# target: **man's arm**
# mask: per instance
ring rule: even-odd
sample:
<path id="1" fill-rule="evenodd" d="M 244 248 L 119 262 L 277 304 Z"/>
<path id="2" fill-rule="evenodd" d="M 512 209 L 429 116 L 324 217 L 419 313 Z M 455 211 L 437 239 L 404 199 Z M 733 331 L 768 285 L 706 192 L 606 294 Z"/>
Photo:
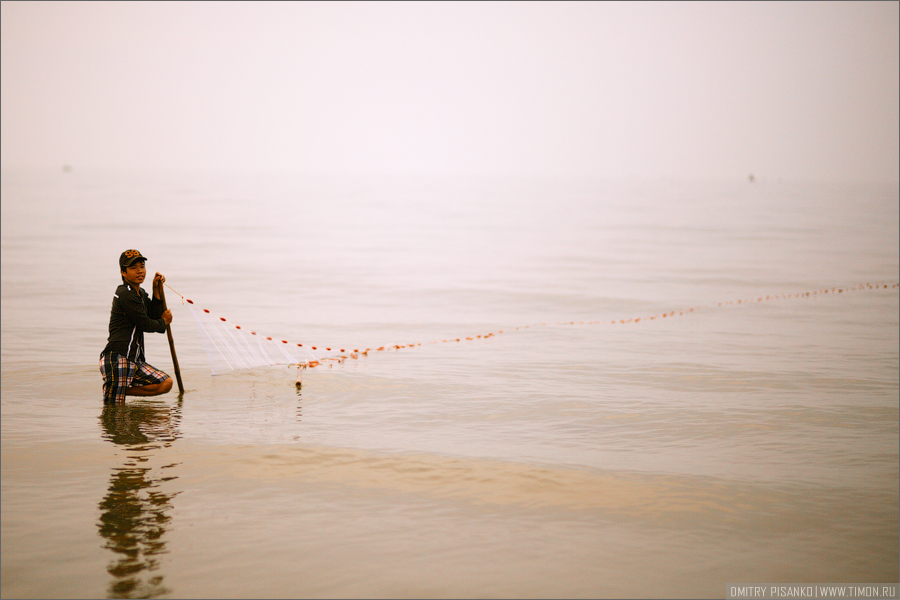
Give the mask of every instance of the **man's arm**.
<path id="1" fill-rule="evenodd" d="M 140 330 L 146 332 L 165 332 L 167 323 L 161 318 L 151 318 L 148 313 L 143 301 L 138 293 L 126 293 L 124 296 L 119 298 L 120 305 L 130 321 Z M 151 311 L 154 309 L 151 305 Z"/>
<path id="2" fill-rule="evenodd" d="M 161 287 L 165 282 L 165 278 L 161 273 L 157 272 L 154 277 L 152 286 L 153 292 L 153 297 L 151 301 L 153 312 L 156 312 L 166 325 L 170 324 L 172 321 L 172 315 L 169 309 L 162 310 L 163 306 L 161 298 Z"/>

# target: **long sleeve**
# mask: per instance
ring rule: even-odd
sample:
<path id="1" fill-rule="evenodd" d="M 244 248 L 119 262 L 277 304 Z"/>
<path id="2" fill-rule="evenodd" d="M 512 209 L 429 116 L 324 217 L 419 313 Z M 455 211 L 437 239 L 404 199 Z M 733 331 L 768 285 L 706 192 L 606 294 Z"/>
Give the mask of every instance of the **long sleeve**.
<path id="1" fill-rule="evenodd" d="M 109 339 L 103 353 L 112 352 L 122 355 L 133 361 L 144 361 L 144 332 L 164 333 L 166 329 L 165 321 L 159 317 L 163 314 L 163 304 L 161 300 L 151 301 L 142 289 L 140 295 L 127 285 L 119 285 L 112 301 L 109 326 Z"/>
<path id="2" fill-rule="evenodd" d="M 141 331 L 163 333 L 167 330 L 165 323 L 160 317 L 163 311 L 161 301 L 147 301 L 146 295 L 143 299 L 131 290 L 119 297 L 119 304 L 130 322 Z M 145 307 L 145 303 L 150 305 Z"/>
<path id="3" fill-rule="evenodd" d="M 162 300 L 149 296 L 149 304 L 147 308 L 147 316 L 152 320 L 158 320 L 162 321 L 161 317 L 164 311 L 164 304 Z M 161 332 L 165 332 L 166 328 L 164 320 Z M 143 331 L 159 331 L 157 330 L 152 330 L 146 329 Z"/>

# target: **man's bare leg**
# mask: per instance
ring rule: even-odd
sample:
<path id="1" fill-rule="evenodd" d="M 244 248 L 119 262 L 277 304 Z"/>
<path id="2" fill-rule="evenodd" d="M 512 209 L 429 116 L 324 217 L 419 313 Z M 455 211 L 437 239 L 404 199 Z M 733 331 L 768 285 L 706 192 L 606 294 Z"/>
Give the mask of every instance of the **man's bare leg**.
<path id="1" fill-rule="evenodd" d="M 173 381 L 171 377 L 168 377 L 167 379 L 160 383 L 143 386 L 139 386 L 131 387 L 126 390 L 126 395 L 135 396 L 154 396 L 167 393 L 173 388 Z"/>

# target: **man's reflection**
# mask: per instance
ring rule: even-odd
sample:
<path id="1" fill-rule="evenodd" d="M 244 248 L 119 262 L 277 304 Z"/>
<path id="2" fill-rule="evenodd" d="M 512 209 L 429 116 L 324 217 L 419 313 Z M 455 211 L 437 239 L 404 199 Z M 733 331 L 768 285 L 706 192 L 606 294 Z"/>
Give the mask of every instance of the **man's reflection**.
<path id="1" fill-rule="evenodd" d="M 164 535 L 172 518 L 167 514 L 172 507 L 172 500 L 178 492 L 164 492 L 159 489 L 162 483 L 177 478 L 163 470 L 176 466 L 165 462 L 166 450 L 179 435 L 178 428 L 181 417 L 181 398 L 174 406 L 160 401 L 138 400 L 124 404 L 105 404 L 100 419 L 103 429 L 103 438 L 126 449 L 126 458 L 122 466 L 113 469 L 108 492 L 100 504 L 99 534 L 107 541 L 103 546 L 117 555 L 107 569 L 113 578 L 108 591 L 109 598 L 151 598 L 172 592 L 163 586 L 163 575 L 153 573 L 159 569 L 159 555 L 166 552 Z"/>

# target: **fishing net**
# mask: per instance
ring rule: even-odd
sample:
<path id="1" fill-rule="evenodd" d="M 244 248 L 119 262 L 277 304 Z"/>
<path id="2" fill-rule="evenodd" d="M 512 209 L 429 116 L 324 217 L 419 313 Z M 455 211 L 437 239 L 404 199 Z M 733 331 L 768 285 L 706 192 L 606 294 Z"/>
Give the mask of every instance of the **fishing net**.
<path id="1" fill-rule="evenodd" d="M 207 309 L 199 309 L 190 299 L 185 300 L 199 328 L 205 349 L 209 358 L 212 374 L 217 375 L 238 370 L 278 364 L 314 367 L 327 361 L 344 359 L 357 356 L 360 350 L 347 354 L 344 349 L 321 348 L 294 343 L 263 335 L 230 323 L 223 317 L 216 317 Z"/>
<path id="2" fill-rule="evenodd" d="M 212 374 L 216 375 L 241 370 L 273 365 L 295 365 L 302 368 L 310 368 L 365 356 L 371 351 L 398 350 L 422 345 L 422 342 L 400 345 L 380 346 L 376 348 L 344 348 L 313 346 L 261 334 L 253 330 L 246 329 L 195 305 L 193 301 L 182 296 L 198 325 L 210 363 Z M 692 314 L 696 311 L 738 304 L 757 303 L 830 294 L 842 294 L 870 290 L 898 289 L 900 282 L 881 282 L 784 294 L 771 294 L 721 302 L 712 305 L 684 308 L 656 314 L 608 320 L 556 322 L 555 325 L 617 325 L 634 324 Z M 449 343 L 489 338 L 504 331 L 499 331 L 464 337 L 434 340 L 430 343 Z M 550 325 L 554 323 L 537 323 L 508 328 L 514 330 Z"/>

